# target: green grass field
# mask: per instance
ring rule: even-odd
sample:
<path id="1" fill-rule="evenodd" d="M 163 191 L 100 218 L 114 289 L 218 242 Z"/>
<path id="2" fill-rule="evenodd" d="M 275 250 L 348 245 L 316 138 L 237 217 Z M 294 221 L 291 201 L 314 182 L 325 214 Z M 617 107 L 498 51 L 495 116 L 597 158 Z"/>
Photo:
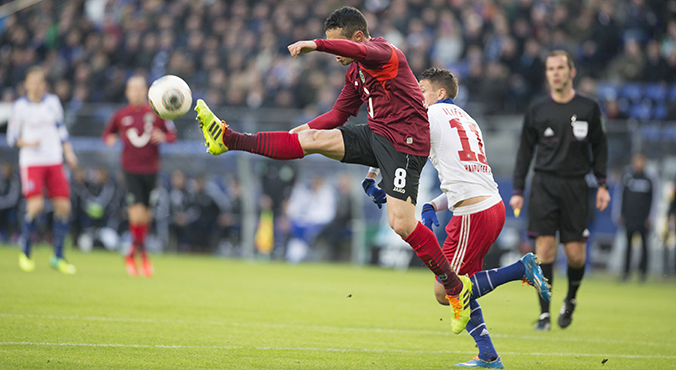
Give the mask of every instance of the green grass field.
<path id="1" fill-rule="evenodd" d="M 84 254 L 70 250 L 68 259 L 78 267 L 78 275 L 63 276 L 47 266 L 50 250 L 41 247 L 33 254 L 38 267 L 34 273 L 23 273 L 17 266 L 18 249 L 0 247 L 0 369 L 40 368 L 51 369 L 159 368 L 276 369 L 447 369 L 472 358 L 477 352 L 469 334 L 453 335 L 450 330 L 450 308 L 438 305 L 432 295 L 432 274 L 422 268 L 401 272 L 377 268 L 324 264 L 289 265 L 281 263 L 240 261 L 204 256 L 153 256 L 157 276 L 151 279 L 127 277 L 120 255 L 103 252 Z M 610 277 L 594 276 L 583 282 L 573 325 L 564 331 L 555 325 L 550 333 L 536 333 L 531 329 L 539 312 L 534 289 L 515 283 L 506 284 L 480 300 L 489 330 L 507 369 L 676 369 L 676 291 L 674 281 L 620 284 Z M 554 294 L 553 311 L 558 311 L 565 289 L 565 279 L 560 276 Z"/>

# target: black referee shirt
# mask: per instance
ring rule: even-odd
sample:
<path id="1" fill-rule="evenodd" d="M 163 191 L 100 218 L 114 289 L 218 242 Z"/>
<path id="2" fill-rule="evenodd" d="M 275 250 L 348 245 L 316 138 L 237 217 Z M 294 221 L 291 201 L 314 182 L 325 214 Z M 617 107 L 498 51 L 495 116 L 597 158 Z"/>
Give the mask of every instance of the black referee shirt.
<path id="1" fill-rule="evenodd" d="M 562 177 L 583 177 L 592 170 L 600 185 L 606 182 L 607 142 L 599 105 L 596 100 L 576 92 L 572 100 L 564 104 L 556 103 L 549 95 L 538 98 L 530 106 L 525 116 L 513 179 L 514 194 L 521 194 L 525 187 L 525 180 L 534 152 L 536 152 L 534 171 L 543 172 Z"/>

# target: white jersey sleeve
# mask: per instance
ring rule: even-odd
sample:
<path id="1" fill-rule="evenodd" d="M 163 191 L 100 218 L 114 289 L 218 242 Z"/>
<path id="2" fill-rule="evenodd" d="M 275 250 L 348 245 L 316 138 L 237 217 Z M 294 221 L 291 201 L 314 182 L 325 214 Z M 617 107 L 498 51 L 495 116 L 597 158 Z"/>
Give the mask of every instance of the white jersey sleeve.
<path id="1" fill-rule="evenodd" d="M 63 154 L 62 143 L 68 140 L 68 133 L 63 123 L 63 109 L 58 98 L 52 94 L 46 94 L 39 103 L 31 102 L 25 97 L 19 98 L 13 105 L 8 131 L 7 140 L 10 145 L 14 145 L 20 137 L 25 144 L 39 143 L 37 146 L 25 146 L 20 149 L 19 160 L 20 167 L 55 165 L 63 163 Z"/>
<path id="2" fill-rule="evenodd" d="M 454 205 L 461 201 L 478 196 L 486 196 L 499 197 L 498 187 L 486 158 L 482 133 L 476 121 L 463 110 L 456 105 L 445 103 L 437 103 L 429 107 L 428 114 L 430 123 L 431 141 L 430 159 L 438 173 L 441 184 L 441 189 L 447 197 L 449 210 L 453 210 Z"/>

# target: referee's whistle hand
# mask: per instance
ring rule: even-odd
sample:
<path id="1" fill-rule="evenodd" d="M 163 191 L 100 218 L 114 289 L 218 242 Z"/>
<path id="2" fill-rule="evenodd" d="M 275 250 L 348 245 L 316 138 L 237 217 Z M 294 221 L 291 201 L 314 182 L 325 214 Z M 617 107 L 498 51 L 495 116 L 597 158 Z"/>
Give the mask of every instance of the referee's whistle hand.
<path id="1" fill-rule="evenodd" d="M 510 198 L 509 205 L 514 209 L 522 209 L 523 203 L 524 203 L 524 199 L 523 196 L 519 195 L 514 195 Z"/>
<path id="2" fill-rule="evenodd" d="M 606 209 L 611 199 L 610 194 L 609 196 L 609 191 L 603 187 L 599 187 L 596 197 L 596 206 L 599 211 L 602 211 Z"/>

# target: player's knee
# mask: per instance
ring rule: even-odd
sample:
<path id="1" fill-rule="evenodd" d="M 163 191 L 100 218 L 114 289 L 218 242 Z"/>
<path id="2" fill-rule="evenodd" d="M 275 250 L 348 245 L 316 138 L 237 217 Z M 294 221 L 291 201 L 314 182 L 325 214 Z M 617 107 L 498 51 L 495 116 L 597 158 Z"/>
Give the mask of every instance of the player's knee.
<path id="1" fill-rule="evenodd" d="M 410 222 L 401 217 L 390 217 L 389 223 L 391 228 L 400 236 L 403 238 L 407 238 L 413 231 L 415 229 L 410 227 Z"/>
<path id="2" fill-rule="evenodd" d="M 321 143 L 323 134 L 320 130 L 310 129 L 298 133 L 298 138 L 302 148 L 306 151 L 316 150 Z"/>
<path id="3" fill-rule="evenodd" d="M 435 297 L 439 304 L 447 306 L 449 305 L 449 302 L 447 298 L 446 297 L 445 293 L 443 293 L 435 292 Z"/>
<path id="4" fill-rule="evenodd" d="M 64 218 L 68 218 L 70 216 L 71 210 L 71 206 L 69 202 L 58 202 L 60 203 L 55 203 L 54 207 L 54 211 L 55 215 L 56 216 L 62 219 Z"/>
<path id="5" fill-rule="evenodd" d="M 34 217 L 41 213 L 43 213 L 42 212 L 44 208 L 44 200 L 40 197 L 32 197 L 28 199 L 26 207 L 26 212 L 27 212 L 29 216 Z"/>
<path id="6" fill-rule="evenodd" d="M 579 256 L 575 255 L 576 256 L 567 256 L 568 264 L 570 267 L 575 268 L 580 268 L 584 266 L 586 262 L 585 256 L 583 255 Z"/>

